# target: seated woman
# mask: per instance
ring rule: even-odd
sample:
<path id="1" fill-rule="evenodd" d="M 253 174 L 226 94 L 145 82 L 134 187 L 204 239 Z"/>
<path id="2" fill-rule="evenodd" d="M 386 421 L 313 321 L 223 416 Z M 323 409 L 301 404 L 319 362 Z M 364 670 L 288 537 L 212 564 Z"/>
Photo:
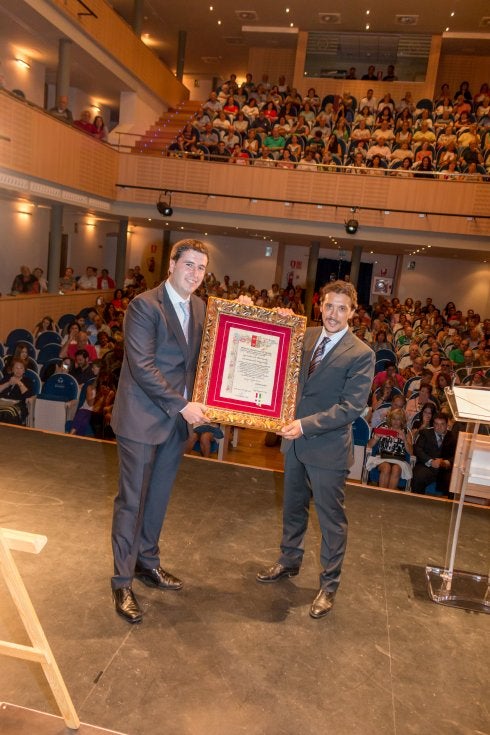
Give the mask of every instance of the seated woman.
<path id="1" fill-rule="evenodd" d="M 230 95 L 227 99 L 226 103 L 223 107 L 223 111 L 229 116 L 233 119 L 237 115 L 239 111 L 239 107 L 234 97 Z"/>
<path id="2" fill-rule="evenodd" d="M 438 412 L 434 403 L 429 402 L 424 405 L 420 413 L 415 417 L 411 429 L 414 445 L 420 432 L 424 429 L 432 427 L 435 414 Z"/>
<path id="3" fill-rule="evenodd" d="M 56 327 L 53 319 L 49 316 L 44 316 L 41 321 L 37 323 L 35 327 L 33 333 L 35 339 L 40 333 L 48 331 L 56 331 Z"/>
<path id="4" fill-rule="evenodd" d="M 414 177 L 427 178 L 434 178 L 433 168 L 431 158 L 429 155 L 424 155 L 421 161 L 419 166 L 414 173 Z"/>
<path id="5" fill-rule="evenodd" d="M 406 454 L 411 455 L 413 447 L 412 438 L 406 427 L 406 415 L 403 409 L 393 409 L 388 412 L 385 423 L 373 430 L 372 435 L 367 444 L 369 448 L 377 448 L 378 454 L 369 456 L 366 462 L 367 471 L 377 467 L 379 471 L 379 487 L 397 489 L 400 479 L 409 480 L 412 475 L 411 466 Z"/>
<path id="6" fill-rule="evenodd" d="M 374 336 L 373 340 L 372 349 L 376 352 L 383 350 L 393 350 L 393 346 L 388 336 L 388 332 L 386 328 L 382 326 L 379 320 L 374 320 L 372 327 L 372 332 Z"/>
<path id="7" fill-rule="evenodd" d="M 26 402 L 29 397 L 33 395 L 33 387 L 29 379 L 25 375 L 25 369 L 24 362 L 19 358 L 13 358 L 11 366 L 11 374 L 7 375 L 0 383 L 0 422 L 17 425 L 25 425 L 28 411 Z"/>
<path id="8" fill-rule="evenodd" d="M 18 342 L 13 355 L 8 355 L 4 358 L 5 372 L 12 373 L 13 364 L 15 360 L 19 360 L 24 364 L 24 370 L 31 369 L 37 372 L 38 368 L 34 359 L 30 357 L 27 345 L 23 342 Z"/>
<path id="9" fill-rule="evenodd" d="M 432 385 L 425 383 L 421 383 L 418 395 L 408 400 L 406 406 L 406 413 L 409 424 L 427 403 L 436 403 L 432 398 Z"/>
<path id="10" fill-rule="evenodd" d="M 374 412 L 381 404 L 386 403 L 391 403 L 394 397 L 399 391 L 399 389 L 396 389 L 395 382 L 392 378 L 387 378 L 380 387 L 375 390 L 372 397 L 372 408 Z"/>

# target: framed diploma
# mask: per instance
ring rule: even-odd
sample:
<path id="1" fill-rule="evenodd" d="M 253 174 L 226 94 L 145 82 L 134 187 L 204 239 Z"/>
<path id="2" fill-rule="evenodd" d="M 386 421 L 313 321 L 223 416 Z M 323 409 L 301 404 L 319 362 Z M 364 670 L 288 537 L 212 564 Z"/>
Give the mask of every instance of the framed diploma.
<path id="1" fill-rule="evenodd" d="M 294 315 L 282 316 L 270 309 L 246 305 L 210 296 L 208 304 L 193 396 L 193 401 L 205 403 L 209 420 L 232 425 L 269 431 L 275 431 L 294 419 L 303 341 L 306 324 L 306 317 Z"/>

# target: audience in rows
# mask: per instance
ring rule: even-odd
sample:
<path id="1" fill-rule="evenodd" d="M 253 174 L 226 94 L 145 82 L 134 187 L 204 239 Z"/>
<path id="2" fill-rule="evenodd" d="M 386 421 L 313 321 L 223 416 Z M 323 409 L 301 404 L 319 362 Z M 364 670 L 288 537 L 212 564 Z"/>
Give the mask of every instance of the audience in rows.
<path id="1" fill-rule="evenodd" d="M 390 169 L 391 174 L 432 178 L 437 171 L 445 181 L 463 178 L 483 179 L 490 170 L 490 92 L 487 83 L 482 84 L 474 99 L 465 82 L 451 95 L 446 85 L 442 85 L 441 92 L 434 101 L 426 99 L 415 102 L 408 91 L 398 103 L 387 93 L 376 99 L 372 88 L 367 88 L 365 97 L 358 101 L 348 91 L 341 95 L 327 95 L 321 100 L 313 87 L 302 98 L 295 88 L 261 82 L 256 85 L 248 74 L 246 82 L 239 88 L 233 76 L 214 92 L 168 148 L 169 155 L 234 163 L 315 171 L 336 170 L 365 174 L 377 169 Z"/>
<path id="2" fill-rule="evenodd" d="M 483 319 L 470 308 L 464 314 L 452 301 L 438 309 L 430 297 L 424 303 L 407 298 L 402 304 L 398 298 L 380 297 L 372 307 L 359 306 L 350 324 L 353 332 L 376 352 L 377 362 L 371 395 L 364 414 L 373 432 L 367 447 L 376 450 L 366 468 L 379 471 L 379 485 L 395 489 L 412 478 L 414 491 L 422 493 L 431 482 L 442 495 L 448 493 L 452 455 L 455 445 L 455 432 L 444 389 L 455 384 L 490 387 L 490 319 Z M 26 401 L 34 392 L 25 370 L 35 370 L 44 382 L 53 373 L 70 373 L 79 384 L 83 396 L 71 429 L 74 434 L 110 437 L 110 420 L 124 344 L 123 326 L 125 309 L 135 294 L 146 287 L 140 268 L 129 268 L 124 289 L 115 289 L 111 300 L 85 310 L 62 330 L 59 357 L 39 367 L 30 355 L 29 345 L 20 342 L 5 359 L 0 384 L 0 396 L 4 398 L 0 421 L 24 424 L 27 414 Z M 268 308 L 286 307 L 298 314 L 305 315 L 304 291 L 290 283 L 285 289 L 275 282 L 270 288 L 259 288 L 226 275 L 220 282 L 213 273 L 208 273 L 198 294 L 205 302 L 209 296 L 231 299 L 247 294 L 255 305 Z M 50 316 L 46 316 L 33 328 L 36 335 L 59 329 Z M 319 294 L 315 294 L 311 321 L 319 323 Z M 434 445 L 434 427 L 444 425 L 441 440 Z M 434 453 L 433 461 L 418 459 L 426 456 L 427 446 Z M 417 447 L 423 436 L 424 451 L 418 452 Z M 206 436 L 206 454 L 213 437 Z"/>

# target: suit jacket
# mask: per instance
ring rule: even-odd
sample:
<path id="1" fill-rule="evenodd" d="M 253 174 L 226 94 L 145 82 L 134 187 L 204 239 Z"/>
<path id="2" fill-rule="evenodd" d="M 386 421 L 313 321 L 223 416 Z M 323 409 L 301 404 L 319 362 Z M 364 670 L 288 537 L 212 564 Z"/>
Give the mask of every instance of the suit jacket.
<path id="1" fill-rule="evenodd" d="M 130 302 L 124 320 L 125 351 L 111 423 L 115 434 L 144 444 L 160 444 L 169 436 L 178 420 L 184 421 L 179 412 L 188 402 L 183 396 L 186 388 L 188 399 L 192 396 L 195 373 L 202 335 L 205 311 L 205 306 L 201 299 L 192 294 L 190 302 L 189 345 L 185 339 L 180 322 L 163 283 L 157 287 L 139 295 Z M 186 426 L 184 422 L 181 429 L 186 433 Z"/>
<path id="2" fill-rule="evenodd" d="M 448 430 L 444 437 L 441 447 L 438 447 L 434 429 L 428 428 L 420 431 L 414 446 L 414 452 L 418 463 L 424 464 L 430 459 L 434 459 L 441 458 L 453 462 L 456 448 L 457 438 L 457 433 L 453 430 Z"/>
<path id="3" fill-rule="evenodd" d="M 303 350 L 303 355 L 299 381 L 296 415 L 301 421 L 303 436 L 294 441 L 297 458 L 304 463 L 323 468 L 346 469 L 352 464 L 352 423 L 366 407 L 374 374 L 375 353 L 349 330 L 344 336 L 327 354 L 313 374 L 308 378 L 308 371 L 313 351 L 321 332 L 321 326 L 306 329 Z M 290 451 L 293 442 L 285 440 L 283 444 L 283 452 Z"/>

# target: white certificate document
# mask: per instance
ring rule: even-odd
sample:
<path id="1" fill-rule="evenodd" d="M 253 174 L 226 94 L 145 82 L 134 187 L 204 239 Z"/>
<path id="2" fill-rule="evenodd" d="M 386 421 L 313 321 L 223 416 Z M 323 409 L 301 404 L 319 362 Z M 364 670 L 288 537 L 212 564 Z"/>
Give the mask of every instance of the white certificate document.
<path id="1" fill-rule="evenodd" d="M 245 401 L 258 406 L 268 406 L 272 405 L 274 382 L 280 340 L 278 336 L 231 327 L 229 331 L 227 350 L 224 367 L 220 393 L 223 398 Z"/>

